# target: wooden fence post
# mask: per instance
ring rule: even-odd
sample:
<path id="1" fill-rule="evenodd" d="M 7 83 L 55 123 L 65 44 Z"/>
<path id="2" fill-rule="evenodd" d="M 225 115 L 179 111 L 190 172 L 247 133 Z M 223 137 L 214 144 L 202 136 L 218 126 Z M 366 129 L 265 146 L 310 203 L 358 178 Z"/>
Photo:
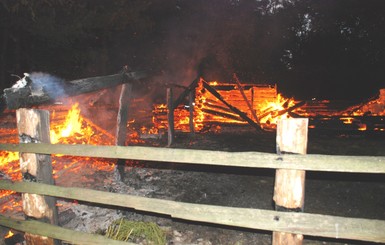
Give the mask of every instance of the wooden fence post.
<path id="1" fill-rule="evenodd" d="M 49 113 L 48 111 L 28 109 L 18 109 L 16 112 L 17 124 L 20 143 L 50 143 Z M 54 185 L 54 181 L 52 175 L 52 164 L 50 155 L 29 153 L 20 153 L 20 167 L 24 182 L 25 181 L 37 182 Z M 27 217 L 27 219 L 30 218 L 55 225 L 58 225 L 58 215 L 56 205 L 56 200 L 54 197 L 38 195 L 34 194 L 24 193 L 22 196 L 22 203 L 24 212 Z M 28 244 L 48 244 L 59 244 L 59 242 L 51 238 L 26 233 L 25 238 Z"/>
<path id="2" fill-rule="evenodd" d="M 191 90 L 189 93 L 189 124 L 190 132 L 193 136 L 195 132 L 194 125 L 194 102 L 195 98 L 194 97 L 195 91 Z"/>
<path id="3" fill-rule="evenodd" d="M 273 199 L 275 202 L 275 207 L 277 211 L 303 211 L 304 206 L 305 184 L 305 171 L 303 170 L 277 169 L 275 178 L 274 195 Z M 278 121 L 276 141 L 278 154 L 290 153 L 299 154 L 306 154 L 307 148 L 308 119 L 300 118 L 292 118 L 290 119 L 282 119 Z M 272 245 L 300 245 L 303 241 L 303 235 L 299 234 L 295 234 L 278 232 L 273 232 Z"/>
<path id="4" fill-rule="evenodd" d="M 126 139 L 127 135 L 127 128 L 128 114 L 130 98 L 131 98 L 132 85 L 131 83 L 127 83 L 122 85 L 121 90 L 119 101 L 119 109 L 117 118 L 116 141 L 116 145 L 119 146 L 124 146 L 125 144 Z M 117 162 L 115 171 L 117 170 L 118 173 L 121 180 L 125 179 L 124 178 L 124 170 L 125 162 L 127 162 L 123 159 L 118 159 Z"/>
<path id="5" fill-rule="evenodd" d="M 172 88 L 167 88 L 167 103 L 168 113 L 167 111 L 168 119 L 168 145 L 166 146 L 170 147 L 172 144 L 174 140 L 174 136 L 175 132 L 174 127 L 174 116 L 173 97 L 173 93 Z"/>

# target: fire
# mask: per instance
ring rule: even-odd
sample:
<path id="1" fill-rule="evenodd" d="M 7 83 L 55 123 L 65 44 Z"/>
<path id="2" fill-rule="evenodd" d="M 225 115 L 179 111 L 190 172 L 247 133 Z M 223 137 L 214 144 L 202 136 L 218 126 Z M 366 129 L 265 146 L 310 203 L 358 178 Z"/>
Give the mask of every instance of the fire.
<path id="1" fill-rule="evenodd" d="M 353 117 L 343 117 L 339 119 L 345 124 L 352 124 L 354 119 Z"/>
<path id="2" fill-rule="evenodd" d="M 79 104 L 75 103 L 70 110 L 67 115 L 63 124 L 58 125 L 54 125 L 50 131 L 50 138 L 52 144 L 61 143 L 71 143 L 67 139 L 75 138 L 84 142 L 81 143 L 89 144 L 91 137 L 94 133 L 91 127 L 87 125 L 83 127 L 84 121 L 80 114 Z M 75 142 L 72 141 L 72 143 L 77 143 Z"/>
<path id="3" fill-rule="evenodd" d="M 10 229 L 9 232 L 8 231 L 7 235 L 4 236 L 5 239 L 12 237 L 14 234 Z"/>
<path id="4" fill-rule="evenodd" d="M 50 135 L 51 143 L 76 144 L 112 144 L 113 142 L 110 135 L 105 136 L 106 132 L 100 133 L 96 133 L 93 128 L 96 128 L 96 125 L 90 126 L 90 122 L 81 116 L 81 111 L 79 108 L 79 104 L 75 103 L 68 112 L 63 123 L 58 118 L 57 113 L 53 112 L 51 118 L 51 126 Z M 18 161 L 19 159 L 19 152 L 14 152 L 0 151 L 0 172 L 4 177 L 5 179 L 18 180 L 22 179 Z M 79 167 L 79 158 L 68 156 L 53 155 L 52 159 L 54 179 L 57 179 L 59 173 L 63 170 L 74 172 L 76 172 Z M 102 171 L 111 171 L 114 167 L 112 160 L 100 159 L 93 159 L 91 164 L 92 168 Z M 12 133 L 13 137 L 5 140 L 1 143 L 18 143 L 17 133 L 15 129 Z M 0 190 L 0 198 L 6 197 L 14 193 L 13 191 Z M 2 210 L 12 210 L 11 207 L 3 206 Z M 13 208 L 17 208 L 18 203 L 17 202 L 11 205 Z"/>
<path id="5" fill-rule="evenodd" d="M 284 97 L 280 94 L 277 94 L 276 100 L 272 101 L 265 101 L 265 103 L 261 105 L 259 109 L 257 114 L 259 118 L 260 122 L 263 126 L 264 127 L 275 127 L 277 123 L 278 120 L 282 118 L 288 118 L 290 117 L 288 113 L 285 110 L 295 105 L 295 103 L 293 99 L 288 99 Z"/>
<path id="6" fill-rule="evenodd" d="M 271 86 L 253 85 L 244 85 L 241 91 L 236 84 L 222 83 L 216 81 L 212 81 L 206 83 L 216 90 L 223 100 L 243 113 L 254 121 L 258 120 L 263 128 L 275 128 L 278 119 L 290 117 L 287 109 L 295 105 L 295 101 L 284 97 L 276 92 L 276 87 Z M 193 121 L 194 131 L 201 131 L 207 128 L 215 128 L 215 132 L 220 129 L 220 125 L 228 124 L 243 125 L 248 124 L 241 116 L 218 98 L 207 90 L 204 85 L 206 82 L 201 79 L 198 83 L 195 92 L 195 97 L 193 105 Z M 174 114 L 174 123 L 175 129 L 184 132 L 190 131 L 190 118 L 189 105 L 175 107 Z M 156 128 L 163 129 L 167 129 L 167 107 L 164 103 L 159 105 L 155 105 L 153 113 L 153 122 Z"/>
<path id="7" fill-rule="evenodd" d="M 360 104 L 347 107 L 341 107 L 347 102 L 341 101 L 317 100 L 316 98 L 305 101 L 296 101 L 292 98 L 286 98 L 281 94 L 277 92 L 277 87 L 265 84 L 241 84 L 235 75 L 235 82 L 226 83 L 215 81 L 207 82 L 202 79 L 199 80 L 195 89 L 195 97 L 193 105 L 180 105 L 174 109 L 174 122 L 175 130 L 185 132 L 189 132 L 192 123 L 195 131 L 201 132 L 216 129 L 216 133 L 222 127 L 227 124 L 234 125 L 244 125 L 253 121 L 259 124 L 263 129 L 268 130 L 275 129 L 278 120 L 282 118 L 299 117 L 311 118 L 309 128 L 313 129 L 317 128 L 344 129 L 363 131 L 385 131 L 385 88 L 380 90 L 379 95 L 370 100 Z M 160 129 L 167 129 L 168 125 L 167 114 L 168 110 L 166 104 L 155 105 L 153 119 L 154 127 Z M 190 120 L 191 112 L 188 110 L 193 106 L 193 116 Z"/>

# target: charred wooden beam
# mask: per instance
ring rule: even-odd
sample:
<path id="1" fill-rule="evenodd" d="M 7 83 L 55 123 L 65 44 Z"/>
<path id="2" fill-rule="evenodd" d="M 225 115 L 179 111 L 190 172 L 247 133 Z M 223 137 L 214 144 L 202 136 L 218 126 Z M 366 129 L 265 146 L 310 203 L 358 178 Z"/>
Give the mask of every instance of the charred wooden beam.
<path id="1" fill-rule="evenodd" d="M 302 101 L 290 107 L 282 110 L 276 111 L 268 111 L 263 114 L 259 117 L 261 119 L 269 115 L 270 115 L 274 118 L 282 115 L 286 113 L 290 113 L 294 110 L 300 107 L 301 107 L 306 104 L 306 101 Z"/>
<path id="2" fill-rule="evenodd" d="M 195 95 L 194 91 L 190 91 L 189 94 L 189 123 L 190 133 L 193 134 L 194 134 L 195 129 L 194 126 L 194 107 Z"/>
<path id="3" fill-rule="evenodd" d="M 198 83 L 201 79 L 202 78 L 198 76 L 181 94 L 180 95 L 173 103 L 173 108 L 177 108 L 180 103 L 189 95 L 190 91 L 194 90 L 196 87 Z"/>
<path id="4" fill-rule="evenodd" d="M 242 95 L 242 96 L 248 107 L 255 121 L 259 124 L 260 124 L 259 120 L 254 109 L 252 107 L 249 101 L 246 96 L 243 88 L 238 78 L 234 72 L 233 77 L 237 84 L 237 86 Z"/>
<path id="5" fill-rule="evenodd" d="M 300 107 L 301 107 L 306 104 L 306 101 L 302 101 L 298 103 L 293 106 L 290 107 L 286 109 L 282 110 L 277 113 L 277 116 L 283 115 L 283 114 L 291 112 L 296 109 Z"/>
<path id="6" fill-rule="evenodd" d="M 206 101 L 205 107 L 211 109 L 219 110 L 221 111 L 235 113 L 232 110 L 227 107 L 222 106 L 217 104 L 213 104 L 209 102 Z"/>
<path id="7" fill-rule="evenodd" d="M 131 97 L 132 91 L 132 84 L 123 84 L 121 88 L 121 91 L 119 101 L 119 109 L 117 118 L 116 141 L 116 145 L 120 146 L 124 146 L 126 141 L 127 135 L 127 125 L 129 109 L 129 105 Z M 125 160 L 123 159 L 118 159 L 117 162 L 115 169 L 118 173 L 120 178 L 119 180 L 124 180 L 124 172 Z"/>
<path id="8" fill-rule="evenodd" d="M 175 129 L 174 116 L 173 97 L 173 92 L 172 88 L 167 88 L 167 103 L 168 111 L 167 115 L 168 121 L 168 143 L 167 147 L 169 147 L 173 144 L 175 136 Z"/>
<path id="9" fill-rule="evenodd" d="M 8 109 L 15 109 L 23 107 L 30 107 L 36 105 L 53 102 L 58 99 L 96 91 L 107 88 L 116 86 L 120 84 L 127 83 L 133 80 L 138 80 L 147 76 L 145 72 L 138 71 L 136 72 L 128 72 L 125 70 L 122 72 L 114 75 L 102 76 L 80 79 L 67 82 L 61 82 L 55 81 L 55 84 L 52 84 L 48 81 L 40 82 L 42 81 L 31 81 L 31 83 L 23 87 L 12 87 L 4 90 L 4 94 L 5 104 Z"/>
<path id="10" fill-rule="evenodd" d="M 233 106 L 224 100 L 222 96 L 212 87 L 206 82 L 203 80 L 202 80 L 204 88 L 206 89 L 218 99 L 227 106 L 235 113 L 237 114 L 244 120 L 259 131 L 263 131 L 262 130 L 261 126 L 251 119 L 243 112 L 241 111 L 237 108 Z"/>

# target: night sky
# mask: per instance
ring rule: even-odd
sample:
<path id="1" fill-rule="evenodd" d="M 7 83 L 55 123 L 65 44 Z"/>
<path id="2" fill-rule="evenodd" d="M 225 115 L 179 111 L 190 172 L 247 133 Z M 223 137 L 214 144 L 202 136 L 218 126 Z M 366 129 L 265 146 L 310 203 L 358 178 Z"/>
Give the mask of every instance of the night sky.
<path id="1" fill-rule="evenodd" d="M 109 1 L 103 0 L 65 1 L 44 1 L 0 0 L 0 73 L 1 89 L 11 86 L 18 79 L 12 74 L 21 76 L 25 72 L 45 72 L 68 80 L 117 73 L 126 64 L 133 70 L 147 70 L 152 75 L 136 89 L 152 94 L 167 83 L 190 84 L 199 73 L 207 80 L 231 81 L 232 74 L 236 73 L 242 82 L 277 84 L 279 91 L 289 98 L 306 99 L 362 100 L 376 95 L 379 89 L 385 87 L 385 0 L 300 0 L 257 0 L 253 1 L 231 0 L 155 0 Z"/>

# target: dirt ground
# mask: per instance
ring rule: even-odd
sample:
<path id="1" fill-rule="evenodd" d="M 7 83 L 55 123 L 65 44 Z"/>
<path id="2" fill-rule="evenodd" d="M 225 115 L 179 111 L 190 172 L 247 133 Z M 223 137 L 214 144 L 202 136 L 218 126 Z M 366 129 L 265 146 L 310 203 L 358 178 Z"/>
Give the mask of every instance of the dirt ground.
<path id="1" fill-rule="evenodd" d="M 175 164 L 153 163 L 142 162 L 133 167 L 127 165 L 124 183 L 137 190 L 146 190 L 146 196 L 192 203 L 274 210 L 273 205 L 274 170 L 260 169 L 243 169 L 179 165 Z M 369 174 L 351 174 L 312 172 L 307 172 L 305 202 L 305 212 L 310 213 L 349 217 L 378 219 L 385 220 L 385 179 L 383 175 Z M 271 244 L 271 232 L 240 229 L 198 224 L 164 218 L 136 214 L 127 212 L 126 216 L 131 219 L 155 221 L 162 226 L 169 227 L 172 231 L 168 239 L 170 244 L 235 244 L 239 245 L 266 244 Z M 247 129 L 239 128 L 232 128 L 219 134 L 215 133 L 198 134 L 194 136 L 184 134 L 178 134 L 173 147 L 178 148 L 186 148 L 231 151 L 252 151 L 275 152 L 275 133 L 265 133 L 261 135 Z M 345 134 L 323 135 L 318 132 L 309 132 L 308 154 L 353 155 L 364 155 L 381 156 L 385 155 L 385 137 L 372 135 L 349 135 Z M 305 236 L 304 244 L 370 244 L 367 242 L 341 240 Z M 165 145 L 167 142 L 155 142 L 155 144 Z"/>

